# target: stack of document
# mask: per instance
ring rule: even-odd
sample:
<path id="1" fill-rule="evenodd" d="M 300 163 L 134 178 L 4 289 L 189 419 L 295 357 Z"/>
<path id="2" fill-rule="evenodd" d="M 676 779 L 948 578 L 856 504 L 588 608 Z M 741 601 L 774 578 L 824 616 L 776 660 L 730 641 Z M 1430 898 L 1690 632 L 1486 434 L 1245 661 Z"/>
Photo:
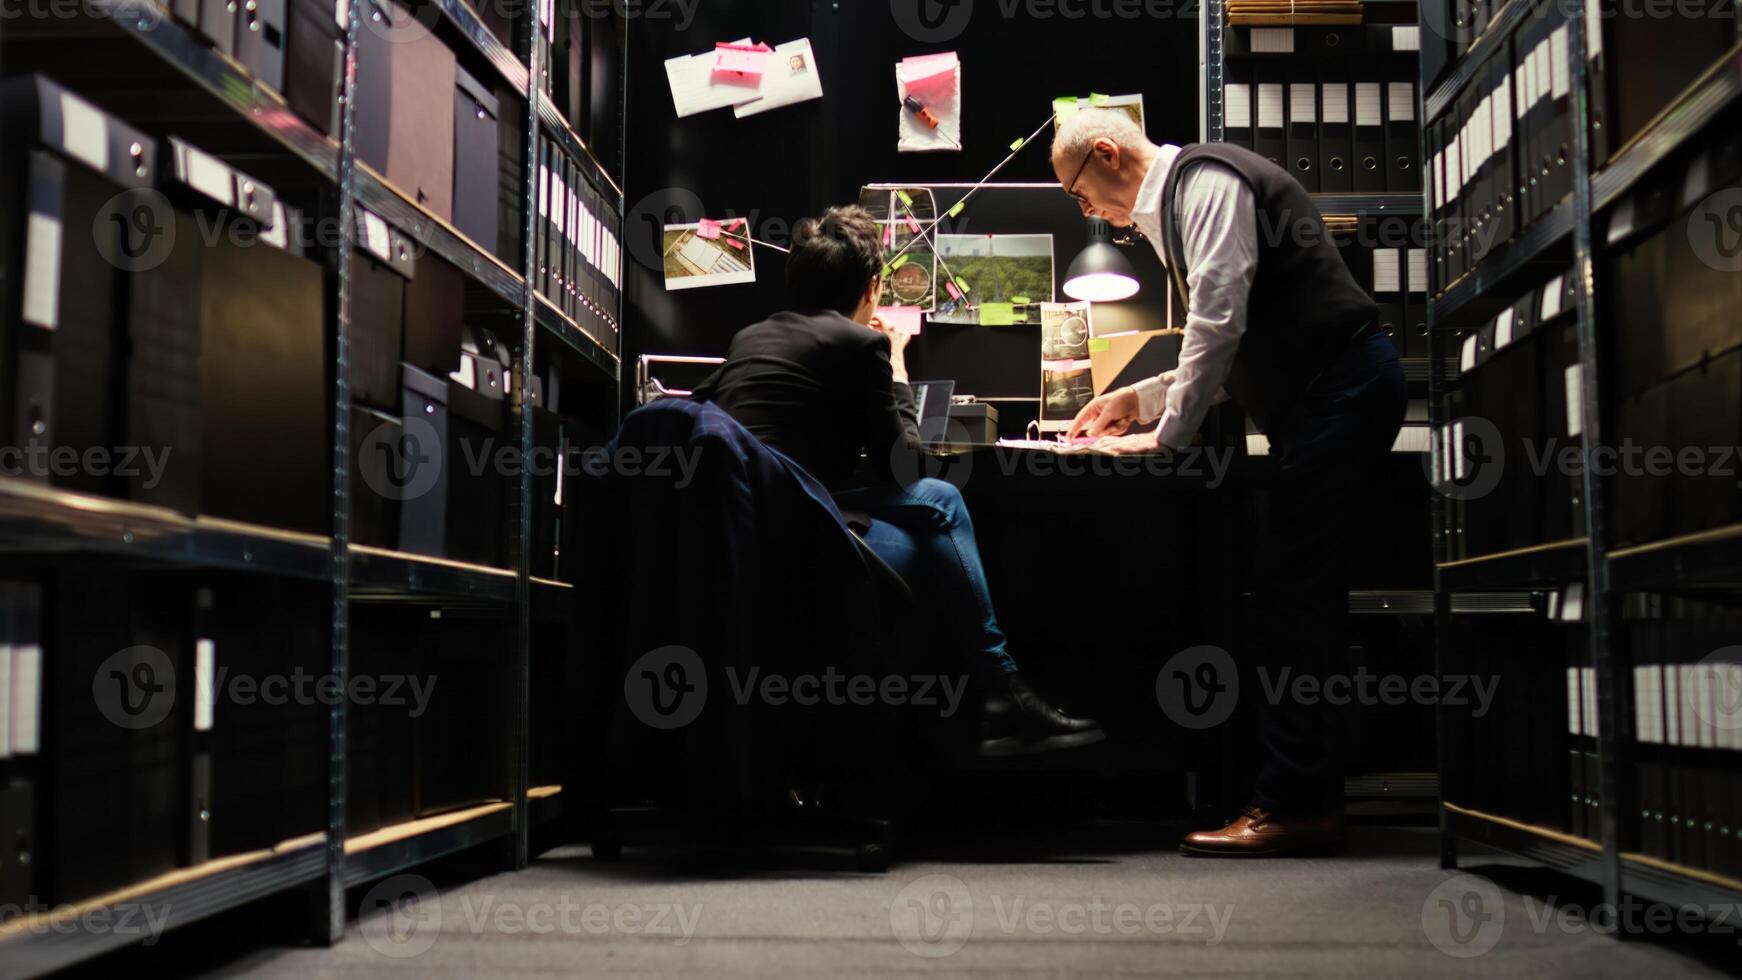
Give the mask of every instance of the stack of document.
<path id="1" fill-rule="evenodd" d="M 731 106 L 737 119 L 824 96 L 821 80 L 810 39 L 803 38 L 773 47 L 747 38 L 716 45 L 715 50 L 668 60 L 665 65 L 677 115 L 681 118 Z"/>

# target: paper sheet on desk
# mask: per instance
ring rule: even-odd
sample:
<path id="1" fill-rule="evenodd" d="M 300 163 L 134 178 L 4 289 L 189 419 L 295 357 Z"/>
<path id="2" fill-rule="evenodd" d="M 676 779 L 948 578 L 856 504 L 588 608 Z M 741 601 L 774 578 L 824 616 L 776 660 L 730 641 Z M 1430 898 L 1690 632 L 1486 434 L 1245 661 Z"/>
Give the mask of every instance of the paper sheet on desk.
<path id="1" fill-rule="evenodd" d="M 756 86 L 716 82 L 714 75 L 715 51 L 690 56 L 681 56 L 667 60 L 665 65 L 675 109 L 679 118 L 756 100 L 761 97 L 761 89 Z M 753 43 L 749 37 L 730 42 L 734 45 L 747 46 Z"/>
<path id="2" fill-rule="evenodd" d="M 776 47 L 770 58 L 769 67 L 763 78 L 760 98 L 737 106 L 734 111 L 738 119 L 805 101 L 823 98 L 824 94 L 820 75 L 810 39 L 802 38 Z"/>
<path id="3" fill-rule="evenodd" d="M 1060 441 L 1048 440 L 1006 439 L 998 440 L 996 445 L 1001 448 L 1012 448 L 1050 452 L 1057 455 L 1093 455 L 1112 456 L 1116 454 L 1108 450 L 1102 449 L 1091 443 L 1069 443 Z"/>

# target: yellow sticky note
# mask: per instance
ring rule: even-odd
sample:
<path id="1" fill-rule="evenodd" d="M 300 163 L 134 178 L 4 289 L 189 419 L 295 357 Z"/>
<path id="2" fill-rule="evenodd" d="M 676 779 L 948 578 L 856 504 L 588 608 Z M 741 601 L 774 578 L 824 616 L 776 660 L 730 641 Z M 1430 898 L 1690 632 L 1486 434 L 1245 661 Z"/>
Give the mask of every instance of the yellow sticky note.
<path id="1" fill-rule="evenodd" d="M 1106 105 L 1110 99 L 1108 95 L 1097 93 L 1091 93 L 1090 98 L 1091 105 L 1098 107 Z"/>
<path id="2" fill-rule="evenodd" d="M 1026 296 L 1016 296 L 1011 298 L 1011 302 L 1015 305 L 1020 306 L 1025 306 L 1031 304 L 1031 299 Z"/>
<path id="3" fill-rule="evenodd" d="M 1107 352 L 1111 350 L 1112 345 L 1110 340 L 1102 338 L 1093 338 L 1088 340 L 1088 349 L 1090 353 Z"/>
<path id="4" fill-rule="evenodd" d="M 947 214 L 952 218 L 959 216 L 965 208 L 966 204 L 966 200 L 964 199 L 951 208 Z"/>
<path id="5" fill-rule="evenodd" d="M 897 190 L 896 193 L 899 200 L 906 206 L 911 207 L 913 202 L 910 196 L 904 190 Z"/>
<path id="6" fill-rule="evenodd" d="M 908 262 L 911 256 L 904 253 L 894 261 L 889 267 L 892 272 L 900 269 Z"/>
<path id="7" fill-rule="evenodd" d="M 980 307 L 980 321 L 983 326 L 1007 326 L 1015 323 L 1015 313 L 1012 303 L 983 303 Z"/>
<path id="8" fill-rule="evenodd" d="M 954 280 L 963 293 L 971 292 L 971 287 L 966 280 L 958 277 Z"/>
<path id="9" fill-rule="evenodd" d="M 1012 152 L 1018 151 L 1025 143 L 1025 139 L 1019 138 L 1013 142 L 1010 146 Z"/>
<path id="10" fill-rule="evenodd" d="M 882 271 L 881 276 L 886 279 L 892 275 L 894 270 L 892 266 L 886 265 Z"/>

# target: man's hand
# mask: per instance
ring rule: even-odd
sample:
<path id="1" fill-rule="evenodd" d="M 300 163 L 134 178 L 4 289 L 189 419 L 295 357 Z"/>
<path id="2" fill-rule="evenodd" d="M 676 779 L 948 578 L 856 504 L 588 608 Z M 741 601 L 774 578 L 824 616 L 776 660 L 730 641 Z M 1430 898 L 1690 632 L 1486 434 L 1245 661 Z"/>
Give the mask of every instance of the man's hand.
<path id="1" fill-rule="evenodd" d="M 1092 448 L 1098 451 L 1110 453 L 1114 455 L 1138 455 L 1153 454 L 1163 451 L 1158 438 L 1158 432 L 1152 432 L 1126 436 L 1114 436 L 1102 438 L 1093 444 Z"/>
<path id="2" fill-rule="evenodd" d="M 1073 421 L 1068 432 L 1068 438 L 1075 439 L 1085 434 L 1091 438 L 1122 435 L 1133 424 L 1140 421 L 1140 404 L 1138 394 L 1134 388 L 1124 387 L 1096 398 L 1083 408 Z"/>
<path id="3" fill-rule="evenodd" d="M 896 382 L 907 383 L 908 377 L 904 355 L 905 349 L 911 339 L 911 335 L 885 325 L 880 318 L 873 316 L 868 326 L 884 335 L 890 342 L 890 355 L 893 377 Z"/>

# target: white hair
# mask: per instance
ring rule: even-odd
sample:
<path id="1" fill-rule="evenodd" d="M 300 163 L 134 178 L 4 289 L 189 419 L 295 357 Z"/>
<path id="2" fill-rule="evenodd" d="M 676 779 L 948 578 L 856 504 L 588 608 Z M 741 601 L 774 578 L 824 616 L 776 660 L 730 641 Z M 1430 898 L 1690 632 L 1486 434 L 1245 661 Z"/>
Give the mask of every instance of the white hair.
<path id="1" fill-rule="evenodd" d="M 1053 152 L 1055 157 L 1075 159 L 1087 156 L 1092 145 L 1098 140 L 1104 138 L 1111 140 L 1127 153 L 1148 143 L 1146 135 L 1129 115 L 1122 111 L 1103 109 L 1084 109 L 1075 113 L 1060 126 L 1054 137 Z"/>

